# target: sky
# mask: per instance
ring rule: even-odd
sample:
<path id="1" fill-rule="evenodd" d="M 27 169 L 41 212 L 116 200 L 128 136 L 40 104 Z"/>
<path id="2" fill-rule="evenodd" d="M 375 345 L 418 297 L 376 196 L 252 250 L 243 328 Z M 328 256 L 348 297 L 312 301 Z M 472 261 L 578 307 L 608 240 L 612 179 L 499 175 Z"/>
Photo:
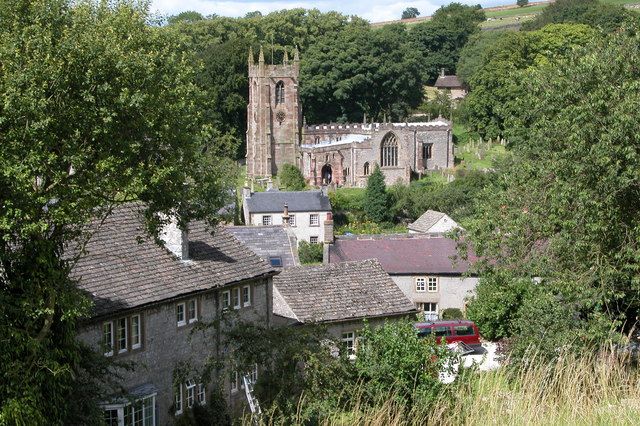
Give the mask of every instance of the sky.
<path id="1" fill-rule="evenodd" d="M 373 0 L 321 0 L 317 1 L 299 0 L 225 0 L 221 1 L 213 0 L 151 0 L 151 11 L 168 16 L 190 10 L 197 11 L 204 15 L 216 14 L 221 16 L 238 17 L 244 16 L 247 12 L 259 11 L 265 14 L 276 10 L 296 8 L 316 8 L 324 12 L 334 10 L 349 15 L 357 15 L 372 22 L 378 22 L 399 19 L 403 11 L 408 7 L 416 7 L 423 16 L 432 14 L 440 6 L 456 1 L 466 4 L 481 4 L 486 7 L 495 5 L 515 3 L 515 0 L 487 0 L 483 1 L 473 0 L 423 0 L 415 1 Z"/>

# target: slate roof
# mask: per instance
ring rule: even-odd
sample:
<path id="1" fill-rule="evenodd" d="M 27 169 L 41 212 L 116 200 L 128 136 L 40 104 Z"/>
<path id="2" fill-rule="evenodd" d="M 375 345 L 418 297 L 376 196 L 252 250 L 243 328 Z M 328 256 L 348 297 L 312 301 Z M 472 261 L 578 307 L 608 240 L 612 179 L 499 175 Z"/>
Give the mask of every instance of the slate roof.
<path id="1" fill-rule="evenodd" d="M 471 250 L 468 255 L 468 261 L 464 261 L 458 257 L 456 241 L 445 237 L 436 237 L 425 234 L 403 234 L 399 235 L 361 235 L 349 237 L 337 237 L 333 245 L 329 246 L 329 263 L 368 259 L 373 258 L 378 260 L 387 273 L 400 275 L 425 274 L 460 275 L 468 272 L 470 264 L 475 263 L 478 259 Z"/>
<path id="2" fill-rule="evenodd" d="M 439 76 L 435 84 L 435 88 L 461 88 L 462 84 L 456 75 L 448 75 L 446 76 Z"/>
<path id="3" fill-rule="evenodd" d="M 428 232 L 439 220 L 445 216 L 445 213 L 435 211 L 431 210 L 428 210 L 420 216 L 417 220 L 412 223 L 408 225 L 408 229 L 419 232 Z"/>
<path id="4" fill-rule="evenodd" d="M 287 232 L 286 228 L 282 226 L 273 225 L 275 226 L 229 226 L 224 229 L 234 236 L 242 243 L 268 263 L 270 257 L 280 257 L 283 269 L 299 265 L 296 254 L 297 241 L 294 235 Z"/>
<path id="5" fill-rule="evenodd" d="M 222 228 L 217 228 L 212 236 L 203 222 L 192 223 L 189 228 L 189 241 L 190 261 L 181 261 L 146 235 L 141 217 L 142 204 L 133 203 L 118 207 L 100 226 L 95 223 L 91 226 L 97 229 L 85 248 L 85 253 L 72 270 L 72 276 L 79 280 L 79 288 L 87 292 L 94 302 L 93 316 L 97 317 L 132 308 L 150 304 L 248 279 L 276 273 L 276 271 Z"/>
<path id="6" fill-rule="evenodd" d="M 284 270 L 274 278 L 274 286 L 282 300 L 274 300 L 274 313 L 283 316 L 289 316 L 277 307 L 285 305 L 294 313 L 297 320 L 301 322 L 317 321 L 322 322 L 346 321 L 368 317 L 380 317 L 406 314 L 415 312 L 415 306 L 407 298 L 375 259 L 360 261 L 296 267 Z"/>
<path id="7" fill-rule="evenodd" d="M 284 204 L 288 205 L 289 212 L 293 213 L 298 212 L 316 212 L 331 211 L 331 206 L 329 197 L 322 194 L 322 191 L 285 191 L 271 190 L 269 191 L 253 193 L 250 198 L 244 200 L 250 213 L 283 213 Z"/>

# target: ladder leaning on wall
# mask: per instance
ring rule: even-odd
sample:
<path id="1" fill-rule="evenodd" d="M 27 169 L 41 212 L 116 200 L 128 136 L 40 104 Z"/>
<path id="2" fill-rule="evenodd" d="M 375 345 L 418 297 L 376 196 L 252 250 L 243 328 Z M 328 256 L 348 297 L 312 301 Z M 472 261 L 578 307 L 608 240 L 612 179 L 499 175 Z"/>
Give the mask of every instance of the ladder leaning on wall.
<path id="1" fill-rule="evenodd" d="M 253 416 L 261 416 L 261 409 L 258 400 L 255 396 L 253 386 L 254 384 L 248 374 L 243 374 L 243 381 L 246 397 L 248 401 L 249 405 L 251 411 Z"/>

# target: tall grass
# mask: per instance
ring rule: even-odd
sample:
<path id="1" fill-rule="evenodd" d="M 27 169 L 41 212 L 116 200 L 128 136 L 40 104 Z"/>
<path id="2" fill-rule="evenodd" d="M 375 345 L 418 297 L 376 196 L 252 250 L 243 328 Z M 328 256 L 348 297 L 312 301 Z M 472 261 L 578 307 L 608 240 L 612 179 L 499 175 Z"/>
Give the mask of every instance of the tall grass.
<path id="1" fill-rule="evenodd" d="M 532 357 L 527 367 L 516 370 L 505 368 L 490 372 L 466 371 L 435 400 L 427 401 L 422 405 L 409 408 L 396 403 L 392 395 L 384 402 L 373 407 L 362 406 L 356 397 L 352 406 L 329 412 L 317 420 L 323 425 L 449 425 L 610 425 L 638 424 L 640 417 L 640 372 L 626 360 L 621 359 L 610 351 L 603 351 L 596 355 L 561 354 L 555 363 L 545 364 Z M 300 402 L 296 418 L 293 423 L 302 424 L 307 422 L 303 415 L 304 407 L 308 402 L 303 398 Z M 268 424 L 283 424 L 272 417 Z"/>

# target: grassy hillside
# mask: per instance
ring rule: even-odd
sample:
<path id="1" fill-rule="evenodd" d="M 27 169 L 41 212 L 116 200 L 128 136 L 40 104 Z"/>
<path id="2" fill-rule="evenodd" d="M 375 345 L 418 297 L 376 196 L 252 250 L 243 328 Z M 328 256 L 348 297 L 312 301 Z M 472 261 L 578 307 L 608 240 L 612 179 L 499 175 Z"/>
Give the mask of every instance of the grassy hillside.
<path id="1" fill-rule="evenodd" d="M 488 20 L 480 26 L 484 29 L 496 29 L 504 27 L 513 27 L 532 19 L 544 9 L 549 4 L 535 4 L 521 8 L 514 4 L 485 8 L 485 13 Z M 388 24 L 403 22 L 408 26 L 431 19 L 431 16 L 423 16 L 412 19 L 406 20 L 398 20 L 374 23 L 370 24 L 376 28 Z M 640 0 L 600 0 L 602 3 L 626 6 L 640 5 Z"/>

